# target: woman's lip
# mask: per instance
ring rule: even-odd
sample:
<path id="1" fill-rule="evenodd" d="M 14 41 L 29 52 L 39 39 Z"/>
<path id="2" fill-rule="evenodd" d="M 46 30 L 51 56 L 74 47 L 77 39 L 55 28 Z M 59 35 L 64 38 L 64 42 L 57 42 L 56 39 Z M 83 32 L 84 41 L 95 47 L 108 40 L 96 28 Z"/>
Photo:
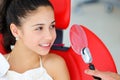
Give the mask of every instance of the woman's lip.
<path id="1" fill-rule="evenodd" d="M 51 44 L 39 44 L 39 46 L 44 47 L 51 47 Z"/>
<path id="2" fill-rule="evenodd" d="M 52 47 L 49 45 L 40 45 L 39 44 L 40 48 L 47 50 L 48 50 Z"/>
<path id="3" fill-rule="evenodd" d="M 40 46 L 49 46 L 51 44 L 40 44 Z"/>

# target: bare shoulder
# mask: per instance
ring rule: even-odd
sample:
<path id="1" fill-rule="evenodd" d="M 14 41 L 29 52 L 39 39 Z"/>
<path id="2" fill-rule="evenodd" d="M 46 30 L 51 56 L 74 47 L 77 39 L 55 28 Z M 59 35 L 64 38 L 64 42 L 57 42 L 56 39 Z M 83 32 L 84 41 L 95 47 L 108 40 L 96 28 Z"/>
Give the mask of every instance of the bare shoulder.
<path id="1" fill-rule="evenodd" d="M 56 62 L 58 61 L 63 62 L 65 62 L 63 58 L 60 56 L 56 54 L 52 53 L 50 53 L 49 56 L 50 59 Z"/>
<path id="2" fill-rule="evenodd" d="M 66 65 L 65 60 L 60 56 L 56 54 L 52 53 L 51 53 L 44 58 L 45 59 L 45 63 L 49 65 L 50 66 L 54 67 L 54 65 Z"/>
<path id="3" fill-rule="evenodd" d="M 51 53 L 46 57 L 50 57 L 48 58 L 46 58 L 45 66 L 49 74 L 53 77 L 54 77 L 54 80 L 69 80 L 69 75 L 67 66 L 65 61 L 61 56 Z"/>

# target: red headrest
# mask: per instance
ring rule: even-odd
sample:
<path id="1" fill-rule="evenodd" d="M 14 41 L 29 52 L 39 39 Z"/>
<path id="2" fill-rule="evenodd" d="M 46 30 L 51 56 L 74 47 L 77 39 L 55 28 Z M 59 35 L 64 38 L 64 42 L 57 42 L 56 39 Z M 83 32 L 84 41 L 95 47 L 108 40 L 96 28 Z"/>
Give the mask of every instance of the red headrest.
<path id="1" fill-rule="evenodd" d="M 55 14 L 56 24 L 56 28 L 61 29 L 66 29 L 68 27 L 70 19 L 70 3 L 71 5 L 70 1 L 72 0 L 50 0 L 50 1 L 52 4 L 54 8 Z"/>

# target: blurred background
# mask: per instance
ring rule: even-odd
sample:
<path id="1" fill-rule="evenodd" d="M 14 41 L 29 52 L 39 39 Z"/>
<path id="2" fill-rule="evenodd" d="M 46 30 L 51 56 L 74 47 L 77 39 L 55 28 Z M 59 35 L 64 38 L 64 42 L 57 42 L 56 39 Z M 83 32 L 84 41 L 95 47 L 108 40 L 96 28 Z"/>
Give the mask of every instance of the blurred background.
<path id="1" fill-rule="evenodd" d="M 72 7 L 71 14 L 71 19 L 70 23 L 69 28 L 66 28 L 68 29 L 64 31 L 64 38 L 63 42 L 65 43 L 65 46 L 70 46 L 69 37 L 69 31 L 70 27 L 74 24 L 81 24 L 85 26 L 89 29 L 93 31 L 104 43 L 111 53 L 111 54 L 114 59 L 118 72 L 119 74 L 120 72 L 120 61 L 119 63 L 120 59 L 120 0 L 71 0 L 71 9 Z"/>

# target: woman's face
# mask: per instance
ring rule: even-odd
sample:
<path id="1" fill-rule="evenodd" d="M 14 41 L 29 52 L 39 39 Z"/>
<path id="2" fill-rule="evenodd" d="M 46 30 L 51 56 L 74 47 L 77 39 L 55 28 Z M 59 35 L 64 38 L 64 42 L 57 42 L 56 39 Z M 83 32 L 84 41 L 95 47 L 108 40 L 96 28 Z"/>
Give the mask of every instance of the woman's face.
<path id="1" fill-rule="evenodd" d="M 52 8 L 49 6 L 44 6 L 46 7 L 42 6 L 44 7 L 39 7 L 38 9 L 34 11 L 29 14 L 26 14 L 29 16 L 27 16 L 23 19 L 22 20 L 22 28 L 20 28 L 19 40 L 22 41 L 23 44 L 27 49 L 37 53 L 41 55 L 45 55 L 48 54 L 49 51 L 53 43 L 56 38 L 55 23 L 54 13 Z"/>

